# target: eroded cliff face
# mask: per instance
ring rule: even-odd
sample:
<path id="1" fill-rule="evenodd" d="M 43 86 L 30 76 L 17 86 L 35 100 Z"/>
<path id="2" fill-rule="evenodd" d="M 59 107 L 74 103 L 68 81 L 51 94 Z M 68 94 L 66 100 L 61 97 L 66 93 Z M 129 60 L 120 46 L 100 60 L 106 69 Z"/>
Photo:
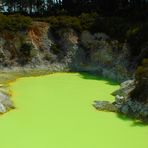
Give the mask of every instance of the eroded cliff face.
<path id="1" fill-rule="evenodd" d="M 130 67 L 129 69 L 130 62 L 129 61 L 129 54 L 128 45 L 125 43 L 122 44 L 120 43 L 116 40 L 111 39 L 110 37 L 103 33 L 99 33 L 91 34 L 88 32 L 86 31 L 82 33 L 80 39 L 80 44 L 86 52 L 84 53 L 88 53 L 85 55 L 86 61 L 85 59 L 86 68 L 91 71 L 93 70 L 101 74 L 105 77 L 115 80 L 119 81 L 123 81 L 127 79 L 132 76 L 130 72 L 129 71 Z"/>
<path id="2" fill-rule="evenodd" d="M 60 65 L 57 67 L 62 67 L 74 71 L 86 71 L 100 74 L 105 77 L 120 81 L 123 81 L 131 77 L 133 71 L 130 67 L 129 56 L 129 46 L 125 43 L 121 43 L 116 40 L 111 39 L 109 36 L 103 33 L 96 33 L 92 34 L 87 31 L 83 31 L 82 33 L 78 33 L 72 29 L 68 28 L 57 30 L 56 35 L 50 31 L 50 24 L 43 22 L 34 22 L 28 31 L 24 32 L 19 32 L 15 33 L 7 32 L 3 33 L 0 37 L 0 63 L 1 61 L 0 68 L 2 69 L 5 67 L 11 68 L 12 67 L 49 67 L 52 65 Z"/>
<path id="3" fill-rule="evenodd" d="M 11 70 L 12 71 L 30 69 L 45 69 L 51 72 L 58 71 L 84 71 L 101 75 L 104 77 L 121 82 L 130 79 L 134 77 L 135 70 L 137 63 L 135 62 L 131 62 L 130 55 L 130 51 L 129 47 L 127 43 L 122 43 L 116 40 L 111 38 L 107 35 L 103 33 L 96 33 L 92 34 L 88 31 L 84 31 L 79 33 L 74 30 L 70 28 L 65 28 L 57 30 L 53 33 L 50 28 L 50 24 L 43 22 L 33 22 L 32 26 L 26 31 L 13 33 L 5 31 L 0 35 L 0 69 L 5 72 Z M 100 102 L 96 101 L 94 106 L 100 110 L 105 110 L 119 112 L 126 114 L 126 115 L 132 113 L 137 117 L 141 118 L 141 112 L 143 117 L 148 117 L 147 106 L 143 102 L 143 106 L 138 99 L 131 98 L 131 92 L 138 95 L 142 94 L 142 91 L 138 92 L 135 90 L 142 90 L 143 86 L 147 86 L 147 83 L 144 83 L 140 89 L 138 84 L 143 81 L 138 80 L 137 82 L 132 80 L 133 81 L 127 81 L 132 83 L 132 88 L 131 85 L 126 85 L 129 87 L 124 87 L 123 91 L 118 91 L 118 94 L 115 94 L 116 98 L 114 103 L 106 102 Z M 9 93 L 5 93 L 3 88 L 0 88 L 0 112 L 4 113 L 8 110 L 14 107 L 13 103 L 9 100 Z M 147 71 L 147 68 L 143 68 L 138 71 L 141 73 L 145 75 L 139 78 L 144 78 L 144 82 L 145 82 L 145 77 L 147 77 L 143 71 Z M 144 104 L 145 110 L 142 109 Z M 141 56 L 139 54 L 139 59 Z M 128 83 L 123 83 L 124 85 Z M 145 92 L 147 92 L 145 87 Z M 139 105 L 141 107 L 139 110 Z M 124 96 L 126 93 L 126 97 Z"/>

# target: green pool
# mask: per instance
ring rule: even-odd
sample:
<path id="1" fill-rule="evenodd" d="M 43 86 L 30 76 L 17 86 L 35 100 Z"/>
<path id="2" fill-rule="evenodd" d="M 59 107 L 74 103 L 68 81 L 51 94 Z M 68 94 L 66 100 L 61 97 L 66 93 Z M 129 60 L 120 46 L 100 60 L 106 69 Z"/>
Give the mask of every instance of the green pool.
<path id="1" fill-rule="evenodd" d="M 148 127 L 140 124 L 134 124 L 133 121 L 120 117 L 113 113 L 99 112 L 93 108 L 91 104 L 95 99 L 106 100 L 114 100 L 110 93 L 117 89 L 119 86 L 109 81 L 93 76 L 86 74 L 70 73 L 72 74 L 64 73 L 58 73 L 46 76 L 22 78 L 11 84 L 13 94 L 12 98 L 16 105 L 16 110 L 11 111 L 4 115 L 0 116 L 0 147 L 3 148 L 148 148 Z"/>

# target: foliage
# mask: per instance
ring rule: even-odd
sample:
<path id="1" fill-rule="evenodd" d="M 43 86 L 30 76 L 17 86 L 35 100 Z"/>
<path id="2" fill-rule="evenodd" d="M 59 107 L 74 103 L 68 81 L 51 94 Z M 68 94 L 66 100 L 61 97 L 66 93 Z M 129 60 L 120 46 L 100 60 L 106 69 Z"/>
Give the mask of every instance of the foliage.
<path id="1" fill-rule="evenodd" d="M 148 59 L 144 59 L 141 66 L 139 66 L 136 72 L 136 79 L 139 80 L 143 78 L 144 76 L 145 78 L 148 77 Z"/>
<path id="2" fill-rule="evenodd" d="M 137 82 L 136 87 L 132 93 L 131 94 L 131 98 L 135 100 L 137 100 L 143 102 L 148 102 L 148 90 L 147 92 L 148 86 L 148 59 L 144 59 L 142 65 L 138 67 L 137 71 L 136 72 L 136 80 Z"/>
<path id="3" fill-rule="evenodd" d="M 30 43 L 24 43 L 21 45 L 20 52 L 20 61 L 21 59 L 20 63 L 23 65 L 26 64 L 30 61 L 31 57 L 31 52 L 33 48 L 33 45 Z"/>
<path id="4" fill-rule="evenodd" d="M 92 28 L 98 16 L 98 14 L 96 13 L 82 13 L 81 15 L 77 17 L 75 16 L 52 16 L 46 19 L 44 19 L 44 21 L 49 22 L 51 26 L 51 29 L 54 31 L 58 30 L 56 29 L 67 28 L 72 28 L 77 31 L 80 32 L 84 30 L 92 30 Z"/>
<path id="5" fill-rule="evenodd" d="M 79 19 L 81 23 L 81 28 L 83 28 L 83 30 L 92 30 L 93 27 L 95 23 L 97 18 L 98 18 L 99 15 L 96 13 L 82 13 L 79 17 Z"/>
<path id="6" fill-rule="evenodd" d="M 0 14 L 0 32 L 3 32 L 4 30 L 15 31 L 20 31 L 25 30 L 29 28 L 32 22 L 31 18 L 25 16 L 19 15 L 11 15 L 5 16 L 7 15 Z"/>
<path id="7" fill-rule="evenodd" d="M 81 25 L 80 21 L 78 17 L 64 16 L 56 16 L 58 17 L 53 16 L 48 18 L 48 22 L 51 24 L 51 28 L 52 30 L 56 30 L 62 28 L 72 28 L 78 31 L 81 30 Z"/>
<path id="8" fill-rule="evenodd" d="M 135 24 L 129 28 L 129 30 L 127 32 L 126 37 L 128 42 L 131 46 L 131 54 L 137 56 L 135 55 L 139 55 L 141 51 L 141 49 L 146 42 L 147 42 L 148 34 L 148 29 L 147 31 L 148 26 L 148 22 L 141 22 L 143 23 L 139 22 L 141 23 Z"/>
<path id="9" fill-rule="evenodd" d="M 61 52 L 60 47 L 58 44 L 52 44 L 52 47 L 51 45 L 50 49 L 52 53 L 57 55 Z"/>

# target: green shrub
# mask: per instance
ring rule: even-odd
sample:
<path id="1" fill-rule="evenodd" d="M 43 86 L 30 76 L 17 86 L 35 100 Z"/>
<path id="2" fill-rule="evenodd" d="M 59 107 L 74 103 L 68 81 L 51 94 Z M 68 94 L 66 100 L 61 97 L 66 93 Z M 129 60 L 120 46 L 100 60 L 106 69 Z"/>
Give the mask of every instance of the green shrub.
<path id="1" fill-rule="evenodd" d="M 88 30 L 92 32 L 93 33 L 99 32 L 103 32 L 107 34 L 113 38 L 115 38 L 119 40 L 124 40 L 126 35 L 126 33 L 130 27 L 130 23 L 125 20 L 124 18 L 114 17 L 101 17 L 97 14 L 99 13 L 82 13 L 81 15 L 77 17 L 69 16 L 53 16 L 46 18 L 39 18 L 39 20 L 49 22 L 51 26 L 52 31 L 55 31 L 62 28 L 72 28 L 77 31 L 80 32 L 81 32 L 84 30 Z"/>
<path id="2" fill-rule="evenodd" d="M 147 42 L 148 34 L 148 29 L 147 31 L 148 26 L 148 22 L 143 22 L 141 24 L 141 22 L 135 25 L 131 25 L 129 29 L 128 31 L 127 29 L 126 36 L 127 41 L 131 47 L 131 55 L 134 56 L 138 56 L 140 54 L 141 50 L 142 49 L 144 44 Z"/>
<path id="3" fill-rule="evenodd" d="M 0 14 L 0 32 L 3 32 L 4 30 L 15 31 L 15 32 L 18 31 L 26 30 L 27 29 L 31 26 L 32 22 L 31 18 L 29 17 L 24 16 L 20 15 L 11 15 L 5 16 L 7 15 Z"/>
<path id="4" fill-rule="evenodd" d="M 50 23 L 51 27 L 52 30 L 56 30 L 62 28 L 72 28 L 77 31 L 80 32 L 83 30 L 91 30 L 93 26 L 93 25 L 95 22 L 98 15 L 97 13 L 85 13 L 81 14 L 79 17 L 65 16 L 52 16 L 47 19 L 44 19 L 45 22 L 45 20 Z"/>
<path id="5" fill-rule="evenodd" d="M 20 62 L 22 65 L 26 64 L 30 61 L 32 57 L 31 52 L 33 48 L 33 45 L 30 43 L 24 43 L 21 45 L 20 52 Z"/>
<path id="6" fill-rule="evenodd" d="M 44 57 L 45 60 L 48 61 L 52 61 L 52 55 L 50 54 L 46 54 Z"/>
<path id="7" fill-rule="evenodd" d="M 68 16 L 56 16 L 58 17 L 53 16 L 49 18 L 48 17 L 48 21 L 51 25 L 51 29 L 54 31 L 61 28 L 72 28 L 76 30 L 76 31 L 80 31 L 81 29 L 81 23 L 79 19 L 80 18 Z"/>
<path id="8" fill-rule="evenodd" d="M 143 77 L 148 78 L 148 59 L 144 59 L 141 66 L 138 67 L 136 71 L 136 79 L 139 80 L 145 78 Z"/>
<path id="9" fill-rule="evenodd" d="M 143 64 L 144 67 L 148 67 L 148 59 L 144 59 L 142 64 Z"/>
<path id="10" fill-rule="evenodd" d="M 52 44 L 52 47 L 51 45 L 50 49 L 52 53 L 57 55 L 58 54 L 61 52 L 60 47 L 58 44 Z"/>
<path id="11" fill-rule="evenodd" d="M 114 17 L 97 17 L 97 18 L 94 23 L 92 28 L 92 32 L 102 32 L 108 34 L 111 38 L 118 39 L 120 41 L 126 40 L 125 39 L 125 34 L 128 29 L 130 25 L 124 18 Z"/>
<path id="12" fill-rule="evenodd" d="M 98 14 L 96 13 L 82 13 L 79 17 L 81 24 L 81 28 L 84 30 L 92 30 L 93 25 L 94 25 L 98 16 Z"/>
<path id="13" fill-rule="evenodd" d="M 148 89 L 147 91 L 148 87 L 148 59 L 144 59 L 142 65 L 139 67 L 138 68 L 136 71 L 136 80 L 137 82 L 136 87 L 132 93 L 131 94 L 131 98 L 135 100 L 137 100 L 141 102 L 148 102 Z"/>
<path id="14" fill-rule="evenodd" d="M 140 28 L 140 27 L 136 25 L 137 26 L 133 26 L 128 29 L 126 33 L 126 37 L 129 38 L 132 36 L 134 36 L 139 32 Z"/>

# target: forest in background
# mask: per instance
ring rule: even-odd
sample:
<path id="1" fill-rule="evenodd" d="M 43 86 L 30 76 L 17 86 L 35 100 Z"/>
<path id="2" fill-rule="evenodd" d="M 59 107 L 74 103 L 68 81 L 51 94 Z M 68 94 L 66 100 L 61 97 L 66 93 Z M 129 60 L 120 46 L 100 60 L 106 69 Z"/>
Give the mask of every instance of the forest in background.
<path id="1" fill-rule="evenodd" d="M 131 13 L 142 13 L 147 10 L 148 1 L 146 0 L 1 0 L 1 11 L 7 13 L 18 13 L 26 15 L 42 16 L 51 15 L 61 15 L 65 14 L 75 15 L 79 15 L 82 13 L 86 13 L 97 12 L 101 15 L 111 15 L 124 16 L 131 15 Z"/>

